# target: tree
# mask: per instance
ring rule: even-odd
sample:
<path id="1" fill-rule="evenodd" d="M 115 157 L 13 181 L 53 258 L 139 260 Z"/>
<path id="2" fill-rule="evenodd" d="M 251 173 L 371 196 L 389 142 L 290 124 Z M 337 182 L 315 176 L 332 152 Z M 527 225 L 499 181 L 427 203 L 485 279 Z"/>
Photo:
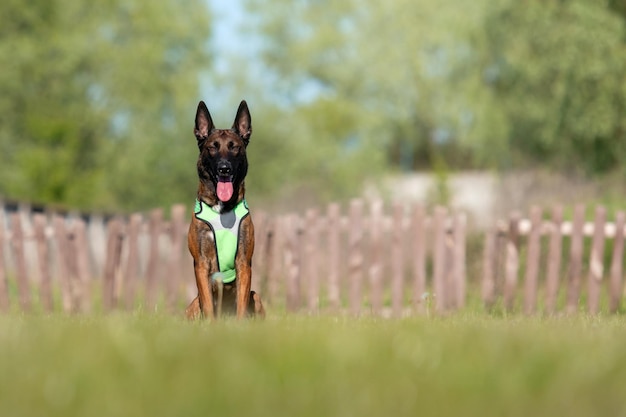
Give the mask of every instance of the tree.
<path id="1" fill-rule="evenodd" d="M 191 120 L 198 93 L 198 75 L 208 67 L 209 16 L 206 3 L 200 0 L 168 1 L 153 3 L 134 0 L 31 0 L 27 1 L 7 0 L 0 5 L 0 53 L 3 69 L 0 73 L 0 194 L 13 198 L 85 208 L 137 208 L 181 199 L 181 189 L 194 189 L 195 171 L 183 169 L 181 160 L 192 167 L 196 149 L 180 132 L 190 132 Z"/>
<path id="2" fill-rule="evenodd" d="M 470 35 L 480 29 L 488 1 L 458 3 L 451 0 L 434 2 L 430 0 L 382 2 L 349 1 L 345 2 L 299 2 L 248 0 L 252 12 L 262 15 L 259 32 L 268 39 L 264 59 L 268 68 L 276 73 L 277 83 L 273 85 L 292 106 L 316 100 L 350 103 L 358 117 L 352 120 L 353 126 L 361 127 L 361 140 L 385 152 L 393 164 L 411 168 L 430 166 L 444 154 L 456 165 L 468 165 L 465 149 L 470 149 L 464 140 L 469 129 L 467 118 L 474 92 L 479 91 L 471 77 L 477 78 L 469 65 L 474 58 Z"/>
<path id="3" fill-rule="evenodd" d="M 349 120 L 352 129 L 359 127 L 359 137 L 366 145 L 383 147 L 391 164 L 412 168 L 429 167 L 446 161 L 448 166 L 514 168 L 541 165 L 562 169 L 584 168 L 587 174 L 612 170 L 626 159 L 624 143 L 624 115 L 626 94 L 624 79 L 624 22 L 614 10 L 621 11 L 617 4 L 593 0 L 549 1 L 532 0 L 521 2 L 509 0 L 462 2 L 450 0 L 400 0 L 392 2 L 354 1 L 336 2 L 324 1 L 248 0 L 250 10 L 260 16 L 259 33 L 265 36 L 264 62 L 274 74 L 273 93 L 292 106 L 316 107 L 313 103 L 340 103 L 353 109 L 355 117 Z"/>
<path id="4" fill-rule="evenodd" d="M 576 0 L 567 2 L 534 0 L 523 2 L 508 1 L 493 10 L 486 23 L 489 57 L 485 67 L 492 76 L 486 84 L 498 99 L 499 109 L 508 121 L 509 129 L 508 142 L 514 162 L 540 161 L 559 169 L 582 170 L 587 173 L 600 173 L 610 171 L 626 160 L 626 120 L 623 116 L 626 110 L 626 85 L 623 75 L 626 69 L 626 58 L 624 21 L 600 1 Z"/>

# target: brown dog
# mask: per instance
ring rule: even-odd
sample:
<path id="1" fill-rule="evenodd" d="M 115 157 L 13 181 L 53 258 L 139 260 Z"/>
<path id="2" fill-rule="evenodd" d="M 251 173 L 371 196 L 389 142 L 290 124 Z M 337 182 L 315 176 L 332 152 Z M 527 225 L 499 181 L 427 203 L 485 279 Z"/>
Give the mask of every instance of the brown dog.
<path id="1" fill-rule="evenodd" d="M 205 103 L 201 101 L 197 108 L 194 131 L 199 149 L 199 156 L 197 164 L 199 184 L 194 212 L 188 234 L 188 245 L 193 258 L 198 295 L 185 310 L 187 318 L 192 319 L 200 317 L 213 318 L 221 311 L 236 315 L 240 318 L 250 315 L 264 316 L 265 312 L 259 295 L 251 290 L 251 264 L 254 248 L 254 228 L 244 196 L 245 192 L 244 180 L 248 169 L 246 150 L 252 132 L 251 119 L 246 102 L 242 101 L 238 109 L 232 129 L 216 129 Z"/>

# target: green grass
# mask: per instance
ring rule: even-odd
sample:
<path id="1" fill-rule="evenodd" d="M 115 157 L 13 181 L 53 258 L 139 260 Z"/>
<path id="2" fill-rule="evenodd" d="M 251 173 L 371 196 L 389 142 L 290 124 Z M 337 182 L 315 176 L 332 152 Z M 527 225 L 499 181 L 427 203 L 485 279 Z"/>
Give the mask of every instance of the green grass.
<path id="1" fill-rule="evenodd" d="M 175 317 L 134 314 L 77 317 L 32 315 L 0 315 L 0 415 L 5 416 L 407 416 L 626 416 L 625 382 L 626 378 L 626 321 L 625 317 L 526 318 L 518 316 L 499 318 L 482 315 L 456 315 L 444 318 L 417 318 L 397 320 L 291 316 L 271 316 L 264 321 L 185 322 Z"/>

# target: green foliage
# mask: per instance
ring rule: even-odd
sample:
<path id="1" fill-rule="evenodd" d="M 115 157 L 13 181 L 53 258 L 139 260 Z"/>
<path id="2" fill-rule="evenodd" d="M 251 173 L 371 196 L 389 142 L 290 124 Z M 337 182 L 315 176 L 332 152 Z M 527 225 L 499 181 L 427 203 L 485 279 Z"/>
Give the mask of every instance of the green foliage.
<path id="1" fill-rule="evenodd" d="M 612 14 L 602 2 L 577 0 L 568 2 L 544 1 L 516 2 L 506 1 L 489 16 L 487 28 L 491 63 L 489 69 L 493 75 L 490 85 L 501 104 L 500 108 L 509 122 L 509 142 L 511 153 L 530 160 L 538 160 L 558 168 L 572 169 L 577 168 L 590 173 L 605 172 L 617 167 L 626 157 L 626 121 L 623 116 L 626 110 L 626 85 L 623 74 L 626 69 L 626 58 L 624 22 L 619 16 Z"/>
<path id="2" fill-rule="evenodd" d="M 24 2 L 9 0 L 0 5 L 0 53 L 3 69 L 0 75 L 0 193 L 9 197 L 88 208 L 135 207 L 180 199 L 180 183 L 193 187 L 193 169 L 188 173 L 182 170 L 181 158 L 192 159 L 195 151 L 191 134 L 191 146 L 180 147 L 181 132 L 189 132 L 198 88 L 198 75 L 207 63 L 208 11 L 205 2 L 194 0 L 149 3 L 137 1 L 89 1 L 61 0 Z"/>
<path id="3" fill-rule="evenodd" d="M 292 109 L 272 110 L 272 106 L 260 106 L 253 122 L 254 134 L 248 149 L 250 168 L 246 184 L 253 198 L 270 199 L 277 197 L 279 201 L 290 200 L 287 208 L 283 205 L 282 210 L 307 206 L 342 196 L 347 197 L 356 195 L 362 191 L 363 180 L 376 174 L 382 164 L 380 151 L 361 140 L 361 131 L 353 122 L 358 116 L 355 109 L 350 104 L 336 100 L 319 100 L 310 104 L 297 106 Z"/>
<path id="4" fill-rule="evenodd" d="M 30 316 L 0 316 L 0 401 L 0 413 L 13 416 L 134 416 L 138 415 L 165 416 L 249 415 L 334 416 L 428 415 L 449 416 L 555 416 L 619 415 L 623 410 L 623 381 L 626 376 L 626 343 L 623 337 L 624 317 L 588 317 L 542 319 L 517 317 L 503 319 L 477 315 L 455 315 L 447 318 L 394 320 L 271 316 L 264 322 L 185 323 L 180 318 L 126 313 L 104 317 Z"/>
<path id="5" fill-rule="evenodd" d="M 484 167 L 515 168 L 542 165 L 555 169 L 577 169 L 589 174 L 606 172 L 616 168 L 626 157 L 625 138 L 626 83 L 623 76 L 626 59 L 624 22 L 621 3 L 591 0 L 518 2 L 510 0 L 464 2 L 450 1 L 340 2 L 289 2 L 285 0 L 247 0 L 248 9 L 260 16 L 258 33 L 265 37 L 264 63 L 276 74 L 278 93 L 297 105 L 304 98 L 310 101 L 350 103 L 356 110 L 353 126 L 369 126 L 360 138 L 365 142 L 383 147 L 388 160 L 394 165 L 409 168 L 433 167 L 441 158 L 452 167 Z"/>
<path id="6" fill-rule="evenodd" d="M 292 2 L 251 0 L 251 10 L 264 16 L 259 32 L 268 38 L 264 59 L 268 67 L 277 74 L 279 93 L 292 99 L 296 106 L 301 98 L 328 103 L 334 101 L 354 108 L 357 117 L 344 122 L 360 128 L 359 139 L 375 150 L 387 152 L 395 163 L 414 167 L 434 159 L 436 134 L 444 135 L 454 127 L 462 103 L 448 84 L 454 75 L 451 66 L 463 58 L 468 30 L 481 23 L 477 15 L 482 3 L 435 2 L 424 0 L 416 2 L 402 1 L 389 3 L 371 2 L 302 2 L 295 6 Z M 464 25 L 456 24 L 464 18 Z"/>
<path id="7" fill-rule="evenodd" d="M 191 130 L 197 98 L 206 99 L 219 127 L 229 127 L 239 99 L 249 100 L 255 132 L 249 150 L 251 163 L 248 187 L 252 199 L 268 201 L 287 199 L 300 206 L 361 193 L 364 181 L 378 178 L 390 167 L 403 169 L 516 168 L 536 167 L 595 175 L 622 170 L 626 156 L 626 29 L 624 2 L 612 0 L 539 1 L 487 0 L 460 2 L 452 0 L 342 1 L 244 0 L 249 16 L 238 30 L 246 47 L 216 56 L 210 46 L 229 41 L 213 38 L 208 2 L 191 0 L 152 3 L 115 0 L 5 0 L 0 7 L 0 196 L 91 209 L 138 209 L 190 200 L 196 186 L 195 169 L 196 149 Z"/>

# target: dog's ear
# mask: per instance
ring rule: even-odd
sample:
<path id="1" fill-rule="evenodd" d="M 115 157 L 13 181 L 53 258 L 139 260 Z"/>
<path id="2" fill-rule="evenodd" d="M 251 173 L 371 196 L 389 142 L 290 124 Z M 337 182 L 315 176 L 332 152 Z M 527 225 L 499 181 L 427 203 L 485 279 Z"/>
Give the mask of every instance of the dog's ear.
<path id="1" fill-rule="evenodd" d="M 195 120 L 195 125 L 194 134 L 198 140 L 205 139 L 214 128 L 214 125 L 210 114 L 206 105 L 203 101 L 200 101 L 198 105 Z"/>
<path id="2" fill-rule="evenodd" d="M 252 132 L 251 118 L 246 101 L 242 100 L 239 106 L 235 119 L 233 126 L 233 129 L 241 136 L 244 141 L 245 146 L 247 146 Z"/>

